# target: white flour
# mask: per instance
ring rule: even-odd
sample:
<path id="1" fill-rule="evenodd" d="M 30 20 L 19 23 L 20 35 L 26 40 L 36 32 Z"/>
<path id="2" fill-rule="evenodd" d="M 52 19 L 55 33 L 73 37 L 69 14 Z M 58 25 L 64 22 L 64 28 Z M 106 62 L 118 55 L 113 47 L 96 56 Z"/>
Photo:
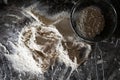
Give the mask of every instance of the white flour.
<path id="1" fill-rule="evenodd" d="M 64 39 L 64 37 L 57 29 L 54 25 L 51 25 L 47 26 L 40 21 L 36 21 L 38 22 L 34 22 L 28 26 L 25 26 L 20 33 L 18 42 L 15 46 L 15 44 L 10 42 L 13 46 L 16 51 L 15 53 L 11 54 L 6 54 L 6 56 L 8 59 L 8 60 L 12 62 L 13 67 L 17 70 L 22 72 L 25 71 L 25 72 L 38 73 L 38 74 L 40 73 L 42 74 L 47 71 L 48 68 L 53 65 L 56 60 L 59 60 L 59 62 L 63 62 L 68 67 L 72 67 L 72 71 L 76 69 L 80 64 L 80 60 L 81 59 L 77 59 L 77 56 L 73 54 L 74 55 L 71 55 L 67 48 L 64 47 L 62 43 L 62 42 L 66 42 L 68 41 Z M 87 49 L 87 55 L 85 56 L 87 59 L 89 52 L 90 54 L 91 49 L 90 45 L 86 44 L 81 42 L 75 41 L 73 37 L 70 37 L 71 43 L 72 41 L 73 46 L 75 46 L 79 45 L 78 48 L 86 47 Z M 72 46 L 68 46 L 71 47 L 72 49 Z M 78 54 L 77 51 L 76 54 Z M 31 14 L 33 15 L 32 12 Z M 72 57 L 73 59 L 70 58 Z M 79 62 L 77 61 L 79 60 Z"/>

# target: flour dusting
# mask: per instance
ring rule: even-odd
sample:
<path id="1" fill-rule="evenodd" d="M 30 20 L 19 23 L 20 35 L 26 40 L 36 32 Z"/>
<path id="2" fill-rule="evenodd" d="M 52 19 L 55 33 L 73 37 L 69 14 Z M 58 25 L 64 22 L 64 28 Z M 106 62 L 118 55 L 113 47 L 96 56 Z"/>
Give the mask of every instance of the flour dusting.
<path id="1" fill-rule="evenodd" d="M 28 26 L 24 26 L 19 34 L 18 44 L 11 43 L 16 51 L 12 54 L 5 54 L 9 61 L 11 61 L 14 68 L 19 71 L 23 72 L 24 70 L 25 72 L 38 73 L 38 74 L 40 73 L 42 74 L 47 71 L 50 66 L 54 65 L 56 60 L 57 60 L 61 63 L 65 63 L 66 66 L 72 68 L 72 71 L 76 69 L 81 64 L 82 60 L 83 59 L 78 59 L 79 53 L 80 55 L 79 51 L 81 48 L 86 47 L 87 49 L 87 53 L 86 58 L 87 58 L 89 53 L 91 52 L 91 48 L 88 44 L 81 42 L 76 41 L 73 37 L 68 37 L 68 39 L 67 41 L 64 37 L 57 29 L 54 25 L 47 25 L 43 23 L 37 19 L 37 21 L 35 21 L 29 25 Z M 72 46 L 69 46 L 69 42 L 70 44 Z M 74 52 L 76 54 L 71 54 Z M 73 47 L 78 46 L 75 48 Z M 34 15 L 31 13 L 30 13 L 30 14 Z M 71 50 L 69 49 L 70 47 L 71 49 Z M 75 51 L 72 51 L 73 50 Z"/>

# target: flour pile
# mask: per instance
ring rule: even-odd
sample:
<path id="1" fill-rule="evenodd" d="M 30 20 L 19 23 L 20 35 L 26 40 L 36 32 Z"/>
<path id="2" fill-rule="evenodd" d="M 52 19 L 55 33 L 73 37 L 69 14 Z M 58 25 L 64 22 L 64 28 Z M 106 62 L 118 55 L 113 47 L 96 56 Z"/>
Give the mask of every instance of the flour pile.
<path id="1" fill-rule="evenodd" d="M 32 23 L 28 26 L 24 26 L 24 28 L 22 28 L 22 30 L 19 35 L 19 39 L 17 44 L 10 42 L 12 46 L 16 50 L 15 53 L 11 54 L 6 54 L 6 56 L 8 59 L 12 64 L 15 69 L 21 72 L 28 72 L 42 74 L 47 71 L 47 70 L 50 66 L 54 65 L 56 60 L 57 60 L 61 63 L 65 63 L 66 66 L 72 68 L 72 71 L 76 69 L 80 64 L 82 61 L 81 59 L 77 59 L 80 57 L 78 57 L 80 53 L 78 53 L 81 48 L 86 47 L 87 51 L 86 50 L 87 54 L 85 57 L 88 57 L 88 55 L 91 51 L 91 49 L 90 45 L 86 44 L 85 43 L 76 41 L 73 37 L 69 37 L 68 39 L 71 45 L 71 46 L 70 46 L 69 45 L 62 35 L 57 29 L 54 25 L 46 25 L 40 21 L 37 21 Z M 76 54 L 71 54 L 71 49 L 70 51 L 69 46 L 74 52 Z M 74 45 L 74 48 L 71 47 Z M 76 51 L 76 53 L 75 52 Z"/>

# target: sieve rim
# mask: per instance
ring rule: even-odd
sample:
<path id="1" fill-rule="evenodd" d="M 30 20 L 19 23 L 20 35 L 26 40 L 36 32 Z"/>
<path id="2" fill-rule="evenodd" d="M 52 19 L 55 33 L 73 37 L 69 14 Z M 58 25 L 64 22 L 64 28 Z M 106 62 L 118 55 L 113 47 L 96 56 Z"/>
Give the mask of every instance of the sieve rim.
<path id="1" fill-rule="evenodd" d="M 95 42 L 100 42 L 104 40 L 106 40 L 109 39 L 112 36 L 115 31 L 117 26 L 117 13 L 113 5 L 109 2 L 105 0 L 97 0 L 97 1 L 96 0 L 92 0 L 93 2 L 98 3 L 101 1 L 107 4 L 107 5 L 110 6 L 111 9 L 113 10 L 113 13 L 114 13 L 114 19 L 115 19 L 114 26 L 113 25 L 114 29 L 111 31 L 112 32 L 105 37 L 106 37 L 99 40 L 92 40 L 92 39 L 89 39 L 82 36 L 79 33 L 78 29 L 77 29 L 77 27 L 73 18 L 75 16 L 75 12 L 77 8 L 81 4 L 86 2 L 85 1 L 87 1 L 87 0 L 81 0 L 77 2 L 72 8 L 71 10 L 71 13 L 70 13 L 70 23 L 71 23 L 71 26 L 75 34 L 77 34 L 82 40 L 86 42 L 92 42 L 92 43 L 95 43 Z M 89 1 L 89 0 L 88 1 Z"/>

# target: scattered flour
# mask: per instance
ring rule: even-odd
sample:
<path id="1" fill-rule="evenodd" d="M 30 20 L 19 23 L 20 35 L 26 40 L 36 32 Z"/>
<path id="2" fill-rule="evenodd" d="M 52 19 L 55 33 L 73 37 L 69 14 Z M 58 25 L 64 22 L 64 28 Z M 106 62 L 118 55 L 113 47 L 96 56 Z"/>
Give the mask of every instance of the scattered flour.
<path id="1" fill-rule="evenodd" d="M 57 29 L 54 25 L 49 25 L 47 26 L 37 19 L 37 20 L 38 21 L 34 22 L 28 26 L 25 26 L 22 30 L 19 35 L 19 39 L 17 44 L 10 42 L 13 46 L 16 51 L 15 53 L 11 54 L 5 54 L 5 55 L 8 59 L 8 60 L 12 62 L 13 67 L 17 70 L 22 72 L 25 71 L 33 73 L 40 73 L 42 74 L 47 71 L 48 68 L 55 63 L 56 59 L 60 61 L 65 63 L 67 67 L 72 67 L 73 70 L 77 69 L 77 67 L 81 64 L 77 62 L 80 59 L 77 59 L 76 55 L 69 55 L 70 52 L 69 52 L 67 48 L 63 47 L 63 46 L 62 42 L 66 41 L 62 35 Z M 87 53 L 86 57 L 88 57 L 89 52 L 90 54 L 91 49 L 90 45 L 81 42 L 73 41 L 71 41 L 74 45 L 78 43 L 80 48 L 85 47 L 87 47 L 88 50 L 86 51 Z M 69 57 L 74 57 L 73 60 Z M 73 40 L 73 38 L 69 38 L 71 39 Z"/>

